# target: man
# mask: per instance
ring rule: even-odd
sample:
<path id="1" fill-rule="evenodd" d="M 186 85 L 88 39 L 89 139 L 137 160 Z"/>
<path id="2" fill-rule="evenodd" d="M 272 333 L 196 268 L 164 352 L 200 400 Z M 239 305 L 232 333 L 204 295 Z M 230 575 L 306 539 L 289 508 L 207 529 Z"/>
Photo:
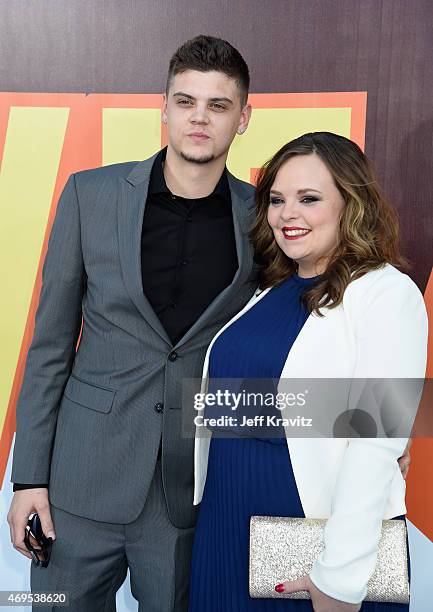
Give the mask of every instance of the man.
<path id="1" fill-rule="evenodd" d="M 196 510 L 193 506 L 193 440 L 181 437 L 182 379 L 200 377 L 206 348 L 214 334 L 248 301 L 256 286 L 256 275 L 248 234 L 254 215 L 253 187 L 233 177 L 224 167 L 232 140 L 247 129 L 252 109 L 247 102 L 249 75 L 247 65 L 236 49 L 221 39 L 199 36 L 181 46 L 171 59 L 162 116 L 168 128 L 168 148 L 142 163 L 131 162 L 78 173 L 70 177 L 60 200 L 44 266 L 43 283 L 34 334 L 17 409 L 17 431 L 12 472 L 15 494 L 8 517 L 14 547 L 29 558 L 23 539 L 28 515 L 36 511 L 40 515 L 44 534 L 57 536 L 48 568 L 31 568 L 31 591 L 69 591 L 71 612 L 115 611 L 115 595 L 130 568 L 132 594 L 139 602 L 139 610 L 164 612 L 186 610 L 189 565 Z M 83 329 L 77 353 L 76 347 L 83 318 Z"/>
<path id="2" fill-rule="evenodd" d="M 249 75 L 245 60 L 228 42 L 201 35 L 181 46 L 171 60 L 161 120 L 168 126 L 168 148 L 146 161 L 125 163 L 78 173 L 69 178 L 60 200 L 44 266 L 40 303 L 17 410 L 17 429 L 12 474 L 15 492 L 8 518 L 15 548 L 29 557 L 23 538 L 28 515 L 38 511 L 45 535 L 56 534 L 48 568 L 31 567 L 31 591 L 69 591 L 72 611 L 115 610 L 115 594 L 130 569 L 132 593 L 146 612 L 186 610 L 189 566 L 195 514 L 193 503 L 193 440 L 181 436 L 182 379 L 201 376 L 203 357 L 213 335 L 254 294 L 256 276 L 248 234 L 254 214 L 253 187 L 231 176 L 224 166 L 232 140 L 246 130 L 252 110 L 247 102 Z M 76 347 L 83 317 L 83 329 L 77 352 Z"/>

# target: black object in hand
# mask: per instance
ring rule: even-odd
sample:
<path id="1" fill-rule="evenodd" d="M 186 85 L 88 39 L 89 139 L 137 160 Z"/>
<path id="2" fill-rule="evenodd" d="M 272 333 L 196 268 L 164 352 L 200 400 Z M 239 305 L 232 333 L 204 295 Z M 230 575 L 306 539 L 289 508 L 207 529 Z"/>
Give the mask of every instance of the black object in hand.
<path id="1" fill-rule="evenodd" d="M 31 554 L 33 564 L 38 567 L 47 567 L 50 559 L 53 541 L 52 538 L 48 538 L 44 535 L 38 514 L 33 514 L 29 519 L 25 531 L 24 542 L 26 547 Z M 34 538 L 38 544 L 38 548 L 35 548 L 30 541 L 30 535 Z"/>

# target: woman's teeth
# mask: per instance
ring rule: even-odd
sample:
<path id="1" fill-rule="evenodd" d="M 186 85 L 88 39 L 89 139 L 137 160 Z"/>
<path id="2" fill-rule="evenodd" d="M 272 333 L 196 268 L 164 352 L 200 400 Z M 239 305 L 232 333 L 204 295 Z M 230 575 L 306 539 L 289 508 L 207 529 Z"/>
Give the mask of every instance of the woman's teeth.
<path id="1" fill-rule="evenodd" d="M 287 236 L 296 236 L 305 235 L 311 231 L 306 229 L 304 230 L 298 229 L 296 230 L 283 230 L 284 235 Z"/>

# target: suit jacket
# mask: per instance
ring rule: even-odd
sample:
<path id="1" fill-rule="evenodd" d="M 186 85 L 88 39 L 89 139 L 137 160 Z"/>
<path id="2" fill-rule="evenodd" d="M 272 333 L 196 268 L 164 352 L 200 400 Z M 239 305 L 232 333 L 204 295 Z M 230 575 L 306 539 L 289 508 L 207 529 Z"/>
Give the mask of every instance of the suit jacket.
<path id="1" fill-rule="evenodd" d="M 161 436 L 162 440 L 162 474 L 169 515 L 174 525 L 181 528 L 194 525 L 196 510 L 193 506 L 193 439 L 181 436 L 182 382 L 183 377 L 200 377 L 205 353 L 209 341 L 222 325 L 244 306 L 256 288 L 253 254 L 248 234 L 254 215 L 253 187 L 229 175 L 236 245 L 239 267 L 231 284 L 220 293 L 174 347 L 143 292 L 141 273 L 141 230 L 153 157 L 145 161 L 123 163 L 78 173 L 70 177 L 60 198 L 43 269 L 43 280 L 33 339 L 28 353 L 23 383 L 17 407 L 17 426 L 11 481 L 30 483 L 49 482 L 50 503 L 74 514 L 96 520 L 117 523 L 127 523 L 134 520 L 142 510 L 153 474 Z M 75 351 L 83 317 L 82 334 L 77 352 Z"/>
<path id="2" fill-rule="evenodd" d="M 405 514 L 405 485 L 397 461 L 406 446 L 407 438 L 295 438 L 288 426 L 285 434 L 305 517 L 329 519 L 325 531 L 325 551 L 316 563 L 310 577 L 320 590 L 342 601 L 357 603 L 365 597 L 367 583 L 376 563 L 378 538 L 381 520 Z M 288 391 L 282 381 L 286 379 L 348 379 L 346 393 L 341 398 L 341 411 L 354 407 L 361 392 L 354 380 L 411 378 L 424 379 L 427 350 L 427 315 L 422 295 L 412 280 L 389 264 L 350 283 L 345 292 L 342 304 L 333 309 L 323 309 L 324 317 L 310 315 L 292 347 L 283 368 L 278 391 Z M 195 505 L 201 501 L 206 477 L 210 436 L 197 429 L 195 451 Z M 209 355 L 215 341 L 224 330 L 251 308 L 268 293 L 268 289 L 251 299 L 245 307 L 217 333 L 210 344 L 205 358 L 201 392 L 207 391 Z M 416 414 L 417 397 L 412 407 L 412 420 Z"/>

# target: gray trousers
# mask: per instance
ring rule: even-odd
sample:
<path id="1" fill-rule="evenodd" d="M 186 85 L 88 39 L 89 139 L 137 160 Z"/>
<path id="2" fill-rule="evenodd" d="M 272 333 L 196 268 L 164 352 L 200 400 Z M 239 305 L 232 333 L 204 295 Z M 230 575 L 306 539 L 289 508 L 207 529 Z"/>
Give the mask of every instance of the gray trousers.
<path id="1" fill-rule="evenodd" d="M 31 591 L 63 591 L 69 593 L 70 607 L 51 606 L 34 607 L 35 612 L 52 610 L 68 612 L 116 612 L 116 593 L 124 581 L 129 567 L 131 592 L 138 603 L 138 612 L 186 612 L 188 607 L 188 585 L 194 528 L 180 529 L 173 526 L 168 518 L 161 477 L 161 465 L 158 459 L 146 503 L 138 518 L 131 523 L 125 525 L 99 522 L 77 516 L 51 506 L 52 516 L 56 532 L 56 540 L 53 544 L 51 559 L 48 568 L 31 567 Z"/>

